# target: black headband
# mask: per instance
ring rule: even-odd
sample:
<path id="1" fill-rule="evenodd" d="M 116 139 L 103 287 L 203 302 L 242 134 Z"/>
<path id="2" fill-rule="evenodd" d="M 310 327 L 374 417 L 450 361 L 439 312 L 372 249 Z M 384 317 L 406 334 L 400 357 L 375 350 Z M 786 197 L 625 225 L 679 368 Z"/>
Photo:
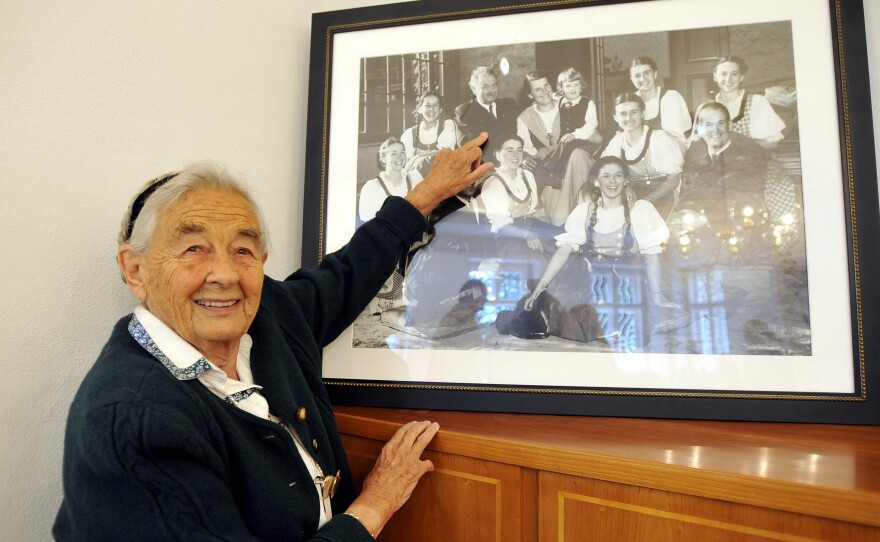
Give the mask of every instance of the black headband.
<path id="1" fill-rule="evenodd" d="M 127 229 L 126 241 L 130 240 L 136 220 L 141 212 L 146 201 L 156 190 L 178 175 L 178 173 L 172 173 L 160 179 L 152 184 L 139 194 L 132 205 L 131 212 Z"/>

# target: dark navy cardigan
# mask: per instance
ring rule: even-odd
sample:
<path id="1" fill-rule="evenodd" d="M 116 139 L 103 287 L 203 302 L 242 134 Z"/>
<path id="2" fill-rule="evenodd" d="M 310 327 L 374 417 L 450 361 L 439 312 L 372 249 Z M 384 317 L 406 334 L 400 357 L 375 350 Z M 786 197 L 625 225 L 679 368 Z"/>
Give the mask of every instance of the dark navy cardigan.
<path id="1" fill-rule="evenodd" d="M 63 469 L 64 497 L 52 532 L 57 540 L 285 540 L 368 541 L 373 539 L 355 518 L 341 514 L 355 498 L 353 481 L 321 377 L 321 350 L 352 323 L 394 269 L 400 255 L 425 228 L 425 218 L 402 198 L 390 197 L 375 218 L 357 229 L 348 246 L 325 257 L 318 269 L 301 269 L 282 282 L 265 278 L 259 310 L 249 331 L 255 342 L 251 355 L 253 375 L 274 414 L 290 422 L 326 474 L 342 471 L 342 480 L 333 501 L 334 517 L 317 533 L 318 505 L 314 483 L 290 436 L 282 427 L 243 411 L 214 395 L 197 380 L 178 380 L 131 337 L 127 329 L 130 316 L 120 320 L 77 393 L 69 413 L 65 437 Z M 299 407 L 307 409 L 304 422 L 296 422 Z"/>

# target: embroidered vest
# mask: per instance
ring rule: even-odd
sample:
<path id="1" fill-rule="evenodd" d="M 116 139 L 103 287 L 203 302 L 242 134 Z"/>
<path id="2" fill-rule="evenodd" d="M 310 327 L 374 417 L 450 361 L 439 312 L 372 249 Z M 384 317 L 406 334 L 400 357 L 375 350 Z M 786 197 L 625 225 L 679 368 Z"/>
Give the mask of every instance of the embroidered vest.
<path id="1" fill-rule="evenodd" d="M 754 95 L 745 90 L 743 96 L 739 113 L 731 121 L 731 131 L 739 133 L 751 138 L 750 129 L 750 117 L 751 107 Z"/>
<path id="2" fill-rule="evenodd" d="M 587 96 L 582 96 L 578 104 L 566 106 L 563 102 L 560 102 L 559 110 L 560 128 L 560 134 L 564 134 L 571 133 L 584 125 L 586 114 L 590 100 Z"/>
<path id="3" fill-rule="evenodd" d="M 432 152 L 438 150 L 438 144 L 441 134 L 443 133 L 444 125 L 443 118 L 438 119 L 438 128 L 437 137 L 433 143 L 427 144 L 422 143 L 420 139 L 420 133 L 421 121 L 417 122 L 413 129 L 413 144 L 417 154 Z"/>

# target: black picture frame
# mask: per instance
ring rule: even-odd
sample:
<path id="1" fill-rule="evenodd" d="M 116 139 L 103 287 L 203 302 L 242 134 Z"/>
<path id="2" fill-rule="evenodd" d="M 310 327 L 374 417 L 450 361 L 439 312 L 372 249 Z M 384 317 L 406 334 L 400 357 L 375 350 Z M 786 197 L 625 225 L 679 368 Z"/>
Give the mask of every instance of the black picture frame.
<path id="1" fill-rule="evenodd" d="M 875 332 L 880 325 L 880 286 L 869 277 L 880 275 L 880 219 L 866 41 L 862 0 L 816 0 L 829 4 L 831 40 L 827 45 L 833 52 L 841 163 L 843 200 L 848 262 L 852 337 L 839 339 L 841 348 L 852 349 L 854 393 L 752 393 L 720 392 L 709 389 L 672 390 L 657 388 L 634 389 L 483 384 L 325 377 L 325 383 L 334 404 L 434 409 L 580 415 L 859 424 L 880 424 L 880 338 Z M 327 248 L 328 168 L 332 99 L 333 80 L 334 38 L 348 32 L 565 9 L 619 5 L 636 13 L 643 4 L 665 0 L 566 0 L 534 2 L 503 0 L 426 0 L 314 14 L 312 23 L 311 54 L 302 240 L 302 265 L 318 265 Z"/>

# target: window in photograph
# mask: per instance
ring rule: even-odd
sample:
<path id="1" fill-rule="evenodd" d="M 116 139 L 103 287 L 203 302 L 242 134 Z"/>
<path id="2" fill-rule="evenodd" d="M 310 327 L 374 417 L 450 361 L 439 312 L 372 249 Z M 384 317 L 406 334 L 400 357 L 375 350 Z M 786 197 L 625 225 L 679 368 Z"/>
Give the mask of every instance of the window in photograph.
<path id="1" fill-rule="evenodd" d="M 440 51 L 362 59 L 360 73 L 361 86 L 360 99 L 359 132 L 369 142 L 380 141 L 389 135 L 400 135 L 412 121 L 411 112 L 421 94 L 429 91 L 443 94 L 445 86 L 445 53 Z"/>

